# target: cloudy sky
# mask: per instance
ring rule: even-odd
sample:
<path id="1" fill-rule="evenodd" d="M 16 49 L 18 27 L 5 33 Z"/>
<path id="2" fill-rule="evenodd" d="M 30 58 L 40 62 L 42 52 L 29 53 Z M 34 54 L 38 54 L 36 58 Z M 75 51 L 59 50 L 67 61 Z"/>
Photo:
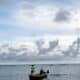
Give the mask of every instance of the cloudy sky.
<path id="1" fill-rule="evenodd" d="M 65 35 L 69 36 L 71 35 L 71 36 L 75 34 L 76 33 L 76 29 L 79 29 L 80 27 L 80 1 L 78 0 L 4 0 L 4 1 L 2 0 L 0 3 L 0 42 L 7 41 L 14 41 L 16 39 L 20 39 L 33 36 L 37 36 L 50 35 L 55 35 L 64 36 L 62 35 L 67 36 Z"/>
<path id="2" fill-rule="evenodd" d="M 32 56 L 38 55 L 36 56 L 40 59 L 45 58 L 50 59 L 53 59 L 53 57 L 51 58 L 51 56 L 53 56 L 58 57 L 55 59 L 58 59 L 67 55 L 64 54 L 67 53 L 66 51 L 70 52 L 72 50 L 68 49 L 73 43 L 72 43 L 80 33 L 80 0 L 0 0 L 0 60 L 10 59 L 9 60 L 12 58 L 13 60 L 18 59 L 24 59 L 22 58 L 28 59 L 28 56 L 30 56 L 32 60 Z M 69 56 L 74 56 L 74 54 L 69 54 Z M 45 55 L 47 57 L 42 57 Z M 80 53 L 78 56 L 80 57 Z M 64 52 L 61 52 L 62 51 Z M 56 53 L 53 53 L 54 52 Z"/>

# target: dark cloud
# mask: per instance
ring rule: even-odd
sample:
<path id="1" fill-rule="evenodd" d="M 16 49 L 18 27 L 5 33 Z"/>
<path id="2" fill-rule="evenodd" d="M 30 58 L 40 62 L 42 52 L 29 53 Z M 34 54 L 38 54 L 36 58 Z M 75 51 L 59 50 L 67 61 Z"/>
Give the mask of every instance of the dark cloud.
<path id="1" fill-rule="evenodd" d="M 80 38 L 79 38 L 73 42 L 69 47 L 68 50 L 64 51 L 64 56 L 66 56 L 77 57 L 80 53 Z"/>
<path id="2" fill-rule="evenodd" d="M 37 41 L 36 44 L 38 48 L 39 52 L 39 55 L 44 54 L 46 54 L 51 51 L 58 46 L 58 40 L 54 40 L 56 41 L 52 41 L 48 42 L 49 46 L 49 48 L 42 48 L 42 45 L 46 44 L 45 43 L 45 41 Z"/>
<path id="3" fill-rule="evenodd" d="M 5 44 L 1 46 L 0 47 L 0 61 L 11 61 L 9 60 L 14 61 L 26 61 L 30 60 L 28 61 L 33 60 L 31 61 L 36 60 L 58 60 L 62 58 L 62 59 L 66 59 L 66 58 L 70 57 L 70 59 L 76 57 L 80 54 L 80 52 L 77 52 L 77 48 L 76 50 L 75 47 L 74 48 L 76 42 L 78 42 L 79 45 L 80 43 L 80 39 L 78 39 L 73 42 L 72 43 L 70 46 L 67 47 L 69 48 L 63 51 L 58 47 L 60 47 L 59 42 L 59 40 L 55 40 L 51 41 L 48 42 L 49 46 L 48 48 L 44 48 L 41 46 L 45 45 L 46 40 L 45 42 L 45 40 L 40 41 L 42 40 L 37 40 L 36 42 L 32 42 L 36 45 L 37 49 L 37 51 L 28 52 L 28 49 L 32 48 L 28 46 L 28 48 L 26 44 L 25 43 L 25 47 L 20 47 L 21 46 L 24 44 L 19 45 L 19 47 L 15 47 L 17 46 L 11 47 L 10 44 Z M 43 57 L 39 55 L 48 55 L 46 54 L 50 52 L 55 53 L 55 48 L 57 53 L 57 51 L 64 54 L 62 55 L 64 56 L 59 55 L 55 55 L 51 57 L 48 56 L 44 57 L 46 56 Z M 35 52 L 36 54 L 38 50 L 38 54 L 35 55 L 37 56 L 34 56 Z M 30 54 L 32 55 L 27 55 Z M 16 45 L 18 45 L 17 43 Z M 34 50 L 34 47 L 33 48 Z"/>
<path id="4" fill-rule="evenodd" d="M 70 12 L 66 10 L 62 10 L 60 9 L 56 14 L 54 20 L 56 22 L 66 22 L 70 21 L 71 12 L 70 14 Z"/>
<path id="5" fill-rule="evenodd" d="M 23 44 L 19 45 L 19 47 L 17 47 L 16 46 L 14 47 L 14 46 L 10 46 L 10 44 L 5 44 L 0 46 L 0 61 L 4 61 L 5 60 L 6 61 L 6 60 L 13 60 L 14 61 L 14 60 L 20 60 L 21 61 L 22 60 L 23 61 L 23 60 L 26 61 L 26 60 L 33 60 L 33 57 L 32 56 L 34 56 L 34 55 L 37 51 L 33 51 L 31 52 L 28 50 L 32 48 L 30 47 L 27 48 L 27 45 L 25 44 L 25 47 L 20 47 L 20 46 L 22 46 Z M 48 52 L 52 51 L 55 48 L 58 46 L 58 41 L 57 40 L 54 41 L 54 40 L 53 41 L 50 41 L 48 43 L 49 44 L 49 48 L 44 48 L 42 46 L 45 45 L 45 43 L 46 41 L 37 40 L 39 41 L 33 42 L 37 48 L 37 49 L 39 52 L 38 52 L 38 55 L 36 55 L 36 58 L 37 58 L 37 56 L 39 56 L 43 54 L 43 55 L 46 55 Z M 32 54 L 30 56 L 28 56 L 28 54 Z M 20 55 L 19 53 L 21 53 Z M 15 44 L 18 45 L 18 44 Z M 30 57 L 28 58 L 28 57 Z M 29 52 L 28 52 L 29 51 Z M 29 58 L 30 58 L 30 59 Z M 42 58 L 41 58 L 42 59 Z M 44 58 L 45 59 L 45 58 Z"/>

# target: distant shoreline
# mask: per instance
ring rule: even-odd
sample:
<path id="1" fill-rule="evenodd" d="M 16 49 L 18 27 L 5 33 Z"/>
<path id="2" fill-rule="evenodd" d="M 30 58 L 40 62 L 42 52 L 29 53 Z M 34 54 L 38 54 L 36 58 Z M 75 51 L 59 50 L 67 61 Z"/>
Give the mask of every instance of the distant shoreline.
<path id="1" fill-rule="evenodd" d="M 33 61 L 23 62 L 17 62 L 11 61 L 13 62 L 6 61 L 4 62 L 0 62 L 0 65 L 28 65 L 35 64 L 33 65 L 40 64 L 80 64 L 80 61 L 35 61 L 31 62 Z"/>

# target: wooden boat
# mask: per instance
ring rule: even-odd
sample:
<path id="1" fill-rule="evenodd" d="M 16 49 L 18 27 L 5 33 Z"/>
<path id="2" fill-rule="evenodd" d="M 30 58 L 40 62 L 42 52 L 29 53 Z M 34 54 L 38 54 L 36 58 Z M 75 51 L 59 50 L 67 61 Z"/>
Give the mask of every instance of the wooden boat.
<path id="1" fill-rule="evenodd" d="M 49 70 L 46 71 L 48 72 L 44 72 L 43 68 L 42 70 L 41 68 L 40 73 L 37 74 L 33 72 L 35 72 L 34 68 L 35 70 L 34 65 L 30 65 L 32 66 L 31 69 L 31 74 L 29 76 L 29 80 L 43 80 L 45 77 L 46 79 L 49 72 Z"/>
<path id="2" fill-rule="evenodd" d="M 47 73 L 42 73 L 44 74 L 30 74 L 29 77 L 30 80 L 41 80 L 45 78 L 47 78 Z"/>

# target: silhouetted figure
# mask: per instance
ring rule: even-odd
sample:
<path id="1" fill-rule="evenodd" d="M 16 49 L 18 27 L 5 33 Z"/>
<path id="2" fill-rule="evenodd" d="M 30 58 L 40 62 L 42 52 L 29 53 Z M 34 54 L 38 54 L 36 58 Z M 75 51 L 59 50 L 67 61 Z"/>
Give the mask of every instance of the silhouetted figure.
<path id="1" fill-rule="evenodd" d="M 31 74 L 35 73 L 34 72 L 34 70 L 31 70 Z"/>
<path id="2" fill-rule="evenodd" d="M 49 70 L 47 70 L 47 75 L 49 72 Z"/>
<path id="3" fill-rule="evenodd" d="M 45 73 L 43 69 L 41 69 L 40 71 L 40 75 L 41 74 Z"/>
<path id="4" fill-rule="evenodd" d="M 34 65 L 32 65 L 31 69 L 31 73 L 32 75 L 35 71 Z"/>

